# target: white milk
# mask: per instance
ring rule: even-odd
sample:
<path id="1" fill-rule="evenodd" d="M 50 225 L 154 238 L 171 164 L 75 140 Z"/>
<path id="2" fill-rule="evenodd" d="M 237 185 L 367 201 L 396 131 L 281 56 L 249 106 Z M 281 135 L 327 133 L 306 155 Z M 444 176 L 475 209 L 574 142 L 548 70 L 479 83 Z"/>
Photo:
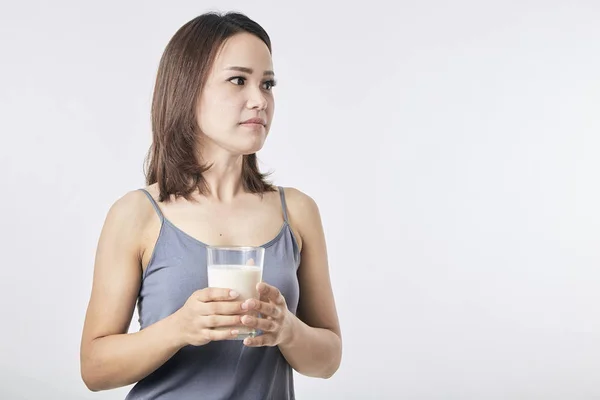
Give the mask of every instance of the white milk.
<path id="1" fill-rule="evenodd" d="M 261 267 L 241 265 L 212 265 L 208 267 L 208 287 L 226 288 L 234 290 L 241 295 L 235 300 L 243 301 L 250 298 L 258 298 L 258 294 L 256 290 L 256 285 L 261 281 L 262 275 L 262 271 Z"/>
<path id="2" fill-rule="evenodd" d="M 208 275 L 208 287 L 226 288 L 233 290 L 239 293 L 239 297 L 234 301 L 244 301 L 250 298 L 260 298 L 256 289 L 256 285 L 262 280 L 262 268 L 256 266 L 240 265 L 209 265 L 207 269 Z M 253 334 L 253 329 L 245 327 L 236 327 L 240 332 L 238 338 L 242 339 Z M 255 314 L 250 311 L 249 314 Z M 233 329 L 231 328 L 222 328 L 225 329 Z"/>

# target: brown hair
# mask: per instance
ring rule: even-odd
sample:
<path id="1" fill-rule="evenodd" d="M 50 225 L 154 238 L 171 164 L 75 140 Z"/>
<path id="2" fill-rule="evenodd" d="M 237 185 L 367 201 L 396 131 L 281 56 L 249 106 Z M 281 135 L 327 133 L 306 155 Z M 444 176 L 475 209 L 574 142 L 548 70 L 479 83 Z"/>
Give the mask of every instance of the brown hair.
<path id="1" fill-rule="evenodd" d="M 199 163 L 196 157 L 197 152 L 199 127 L 196 118 L 195 110 L 197 101 L 214 60 L 225 40 L 238 33 L 245 32 L 253 34 L 262 40 L 272 53 L 270 38 L 261 26 L 243 14 L 235 12 L 226 13 L 208 12 L 197 17 L 183 25 L 170 40 L 165 49 L 161 58 L 157 73 L 152 103 L 151 118 L 153 139 L 145 161 L 146 184 L 151 185 L 158 182 L 159 194 L 159 201 L 169 201 L 171 195 L 180 196 L 192 201 L 192 194 L 197 188 L 201 194 L 206 194 L 209 189 L 202 175 L 210 166 Z M 244 189 L 249 192 L 261 194 L 268 191 L 276 191 L 273 185 L 264 179 L 269 175 L 259 172 L 256 154 L 243 155 L 242 178 Z"/>

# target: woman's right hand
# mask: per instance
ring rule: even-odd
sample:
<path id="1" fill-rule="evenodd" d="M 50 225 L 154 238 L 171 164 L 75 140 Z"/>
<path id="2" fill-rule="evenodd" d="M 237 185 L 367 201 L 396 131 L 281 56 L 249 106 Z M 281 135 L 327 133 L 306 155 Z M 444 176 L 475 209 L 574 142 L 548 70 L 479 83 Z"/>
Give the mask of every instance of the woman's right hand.
<path id="1" fill-rule="evenodd" d="M 175 323 L 181 339 L 185 345 L 201 346 L 213 341 L 225 340 L 234 338 L 238 335 L 237 329 L 242 326 L 241 315 L 247 312 L 240 307 L 243 302 L 235 301 L 239 294 L 228 289 L 220 288 L 206 288 L 194 292 L 177 312 L 173 314 Z M 223 328 L 228 326 L 232 329 L 221 329 L 217 330 L 212 328 Z"/>

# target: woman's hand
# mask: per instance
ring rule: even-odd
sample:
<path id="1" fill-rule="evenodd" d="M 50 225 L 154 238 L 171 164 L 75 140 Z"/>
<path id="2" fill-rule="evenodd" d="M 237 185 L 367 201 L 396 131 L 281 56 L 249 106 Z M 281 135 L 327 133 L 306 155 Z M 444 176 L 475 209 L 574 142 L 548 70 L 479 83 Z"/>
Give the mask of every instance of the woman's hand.
<path id="1" fill-rule="evenodd" d="M 273 346 L 288 343 L 292 340 L 293 332 L 292 326 L 293 321 L 296 317 L 288 310 L 286 302 L 283 296 L 278 289 L 261 281 L 256 287 L 260 295 L 260 300 L 254 299 L 250 299 L 242 303 L 242 309 L 256 311 L 260 312 L 261 318 L 255 316 L 245 315 L 241 318 L 243 325 L 263 331 L 263 334 L 253 338 L 245 338 L 244 345 L 251 347 Z"/>
<path id="2" fill-rule="evenodd" d="M 211 341 L 226 340 L 235 338 L 239 332 L 237 328 L 241 326 L 240 317 L 246 311 L 241 308 L 242 302 L 234 300 L 240 295 L 225 288 L 206 288 L 195 292 L 189 297 L 184 306 L 173 315 L 182 343 L 186 345 L 201 346 Z"/>

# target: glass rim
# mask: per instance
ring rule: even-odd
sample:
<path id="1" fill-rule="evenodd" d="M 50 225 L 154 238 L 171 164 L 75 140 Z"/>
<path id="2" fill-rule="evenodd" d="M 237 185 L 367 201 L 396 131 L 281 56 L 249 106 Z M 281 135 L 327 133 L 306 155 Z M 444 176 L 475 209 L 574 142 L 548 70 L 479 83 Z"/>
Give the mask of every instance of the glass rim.
<path id="1" fill-rule="evenodd" d="M 209 250 L 224 250 L 243 251 L 265 251 L 264 247 L 260 246 L 207 246 L 208 251 Z"/>

